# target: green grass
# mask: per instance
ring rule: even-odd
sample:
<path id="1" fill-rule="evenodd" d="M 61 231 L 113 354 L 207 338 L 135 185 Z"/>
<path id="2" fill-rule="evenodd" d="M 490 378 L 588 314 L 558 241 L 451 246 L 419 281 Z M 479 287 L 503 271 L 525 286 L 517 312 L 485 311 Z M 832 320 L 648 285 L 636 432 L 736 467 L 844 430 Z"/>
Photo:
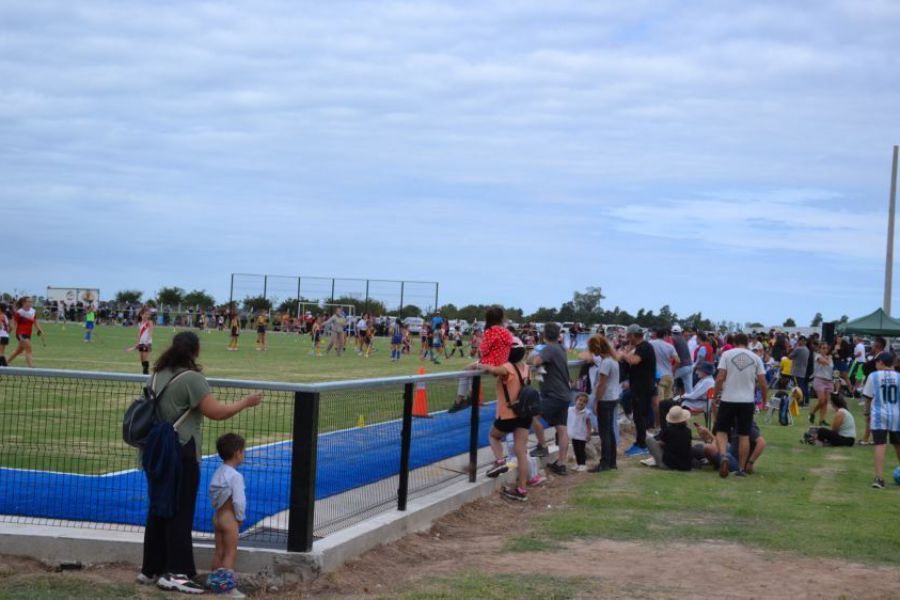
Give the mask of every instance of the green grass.
<path id="1" fill-rule="evenodd" d="M 141 387 L 137 384 L 50 379 L 35 382 L 9 377 L 0 379 L 0 466 L 95 474 L 136 467 L 135 453 L 121 442 L 121 417 Z M 269 349 L 265 353 L 254 350 L 255 333 L 242 333 L 240 352 L 227 352 L 228 333 L 214 331 L 201 334 L 201 363 L 208 377 L 295 382 L 310 382 L 417 374 L 423 364 L 428 372 L 460 370 L 470 361 L 458 358 L 443 360 L 441 365 L 421 362 L 416 355 L 403 357 L 399 364 L 390 362 L 390 350 L 384 338 L 376 339 L 377 352 L 368 358 L 358 356 L 352 351 L 340 358 L 334 356 L 312 357 L 308 335 L 269 333 Z M 139 354 L 124 352 L 124 348 L 134 343 L 136 328 L 98 327 L 93 343 L 83 343 L 84 328 L 71 324 L 64 327 L 47 324 L 47 347 L 35 339 L 34 358 L 35 367 L 140 373 Z M 400 418 L 402 411 L 402 385 L 365 390 L 352 390 L 321 395 L 319 432 L 357 426 L 361 419 L 366 425 Z M 293 395 L 285 392 L 266 392 L 263 404 L 222 424 L 206 420 L 203 453 L 214 453 L 214 441 L 223 428 L 242 432 L 252 446 L 291 438 Z M 428 383 L 429 408 L 434 411 L 448 408 L 456 398 L 456 381 Z M 159 327 L 154 331 L 154 358 L 160 354 L 174 334 L 172 328 Z M 250 390 L 218 388 L 213 390 L 224 403 L 236 400 Z M 21 356 L 14 365 L 25 366 Z"/>
<path id="2" fill-rule="evenodd" d="M 454 600 L 460 598 L 476 598 L 484 600 L 535 599 L 548 600 L 565 600 L 584 597 L 593 585 L 588 578 L 554 577 L 539 575 L 506 574 L 498 573 L 489 575 L 465 573 L 456 576 L 426 580 L 417 583 L 411 591 L 389 597 L 401 600 Z"/>
<path id="3" fill-rule="evenodd" d="M 746 479 L 731 477 L 723 481 L 710 468 L 684 473 L 641 467 L 634 459 L 620 459 L 618 472 L 585 476 L 585 482 L 574 491 L 570 509 L 545 515 L 536 521 L 534 533 L 513 539 L 508 548 L 519 552 L 544 548 L 545 544 L 592 537 L 632 540 L 673 541 L 722 540 L 777 550 L 793 551 L 803 554 L 850 558 L 863 561 L 894 562 L 900 553 L 900 487 L 890 482 L 888 489 L 880 491 L 869 488 L 873 476 L 871 447 L 817 448 L 798 443 L 804 429 L 805 411 L 793 426 L 760 425 L 769 445 L 757 466 L 757 473 Z M 886 465 L 889 476 L 897 462 L 891 448 Z M 859 410 L 854 406 L 858 427 L 863 421 Z"/>
<path id="4" fill-rule="evenodd" d="M 0 600 L 49 600 L 90 599 L 94 600 L 159 599 L 169 597 L 160 592 L 149 590 L 143 593 L 134 584 L 120 584 L 98 583 L 79 578 L 62 575 L 40 575 L 40 576 L 16 578 L 0 578 Z"/>

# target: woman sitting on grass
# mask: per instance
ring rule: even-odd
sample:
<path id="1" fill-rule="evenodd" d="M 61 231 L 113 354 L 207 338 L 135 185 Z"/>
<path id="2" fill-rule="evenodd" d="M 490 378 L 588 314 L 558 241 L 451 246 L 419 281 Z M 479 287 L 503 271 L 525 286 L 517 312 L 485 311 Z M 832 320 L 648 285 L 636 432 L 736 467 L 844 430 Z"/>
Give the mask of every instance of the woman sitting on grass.
<path id="1" fill-rule="evenodd" d="M 668 426 L 659 433 L 657 437 L 647 436 L 647 447 L 652 457 L 641 461 L 645 466 L 654 466 L 664 469 L 683 471 L 690 471 L 692 467 L 692 433 L 688 426 L 691 416 L 690 411 L 677 406 L 671 408 L 665 418 Z"/>
<path id="2" fill-rule="evenodd" d="M 833 421 L 830 427 L 819 427 L 816 431 L 817 440 L 823 445 L 836 446 L 844 446 L 848 447 L 854 445 L 856 432 L 855 427 L 855 421 L 852 413 L 848 410 L 846 401 L 841 394 L 832 393 L 830 400 L 832 406 L 835 411 Z"/>

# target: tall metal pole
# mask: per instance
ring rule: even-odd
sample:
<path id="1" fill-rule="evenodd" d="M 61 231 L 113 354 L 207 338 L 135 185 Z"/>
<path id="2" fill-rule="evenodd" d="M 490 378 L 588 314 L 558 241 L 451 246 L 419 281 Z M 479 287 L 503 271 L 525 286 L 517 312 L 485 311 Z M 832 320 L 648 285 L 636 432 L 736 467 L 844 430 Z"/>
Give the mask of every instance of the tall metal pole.
<path id="1" fill-rule="evenodd" d="M 887 315 L 891 313 L 892 284 L 893 254 L 895 222 L 895 211 L 897 184 L 898 162 L 898 145 L 893 146 L 893 155 L 890 194 L 889 214 L 887 244 L 886 255 L 884 296 L 883 308 Z"/>
<path id="2" fill-rule="evenodd" d="M 234 279 L 234 275 L 232 272 L 231 277 L 230 285 L 229 300 L 229 313 L 233 312 L 233 299 Z"/>

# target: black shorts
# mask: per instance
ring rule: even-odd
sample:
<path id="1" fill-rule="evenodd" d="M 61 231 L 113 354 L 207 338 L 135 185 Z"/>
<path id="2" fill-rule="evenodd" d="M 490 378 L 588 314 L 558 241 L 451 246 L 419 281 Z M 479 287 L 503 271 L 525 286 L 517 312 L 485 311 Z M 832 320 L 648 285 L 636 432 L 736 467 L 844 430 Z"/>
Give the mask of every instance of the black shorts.
<path id="1" fill-rule="evenodd" d="M 17 334 L 15 338 L 19 341 L 30 340 L 32 336 L 30 335 L 32 334 Z"/>
<path id="2" fill-rule="evenodd" d="M 266 327 L 265 327 L 259 326 L 261 327 L 257 327 L 257 333 L 260 334 L 265 334 L 267 330 Z"/>
<path id="3" fill-rule="evenodd" d="M 555 398 L 550 398 L 542 397 L 541 402 L 541 415 L 546 422 L 551 426 L 566 426 L 568 417 L 569 402 L 559 400 Z"/>
<path id="4" fill-rule="evenodd" d="M 140 352 L 144 352 L 148 353 L 152 351 L 152 344 L 137 344 L 136 349 Z"/>
<path id="5" fill-rule="evenodd" d="M 871 430 L 872 438 L 875 445 L 884 445 L 888 442 L 893 445 L 900 445 L 900 432 L 884 430 Z"/>
<path id="6" fill-rule="evenodd" d="M 237 327 L 232 327 L 231 330 L 231 336 L 236 337 L 239 335 L 239 331 Z"/>
<path id="7" fill-rule="evenodd" d="M 496 429 L 503 433 L 512 433 L 517 429 L 529 429 L 531 424 L 531 419 L 525 418 L 517 418 L 510 419 L 496 419 L 493 424 Z"/>
<path id="8" fill-rule="evenodd" d="M 7 336 L 3 336 L 5 337 L 0 337 L 0 346 L 5 346 L 9 344 L 9 337 Z"/>
<path id="9" fill-rule="evenodd" d="M 755 408 L 754 402 L 726 402 L 724 401 L 719 404 L 715 427 L 717 432 L 728 432 L 733 426 L 738 436 L 750 436 Z"/>

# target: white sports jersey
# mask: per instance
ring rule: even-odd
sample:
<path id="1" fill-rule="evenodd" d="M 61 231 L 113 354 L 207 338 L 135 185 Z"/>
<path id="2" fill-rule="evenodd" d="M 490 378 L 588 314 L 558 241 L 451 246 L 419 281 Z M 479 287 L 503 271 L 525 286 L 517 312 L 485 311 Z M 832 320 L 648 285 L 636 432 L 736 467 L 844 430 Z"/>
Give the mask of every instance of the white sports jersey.
<path id="1" fill-rule="evenodd" d="M 870 417 L 872 430 L 882 430 L 900 432 L 900 410 L 898 410 L 898 393 L 900 386 L 900 379 L 897 372 L 893 370 L 876 370 L 869 375 L 864 386 L 863 395 L 872 399 Z"/>
<path id="2" fill-rule="evenodd" d="M 147 345 L 152 344 L 152 332 L 150 320 L 146 322 L 140 323 L 139 328 L 139 336 L 138 343 L 140 344 Z"/>
<path id="3" fill-rule="evenodd" d="M 9 338 L 8 327 L 8 319 L 5 314 L 0 314 L 0 338 Z"/>

